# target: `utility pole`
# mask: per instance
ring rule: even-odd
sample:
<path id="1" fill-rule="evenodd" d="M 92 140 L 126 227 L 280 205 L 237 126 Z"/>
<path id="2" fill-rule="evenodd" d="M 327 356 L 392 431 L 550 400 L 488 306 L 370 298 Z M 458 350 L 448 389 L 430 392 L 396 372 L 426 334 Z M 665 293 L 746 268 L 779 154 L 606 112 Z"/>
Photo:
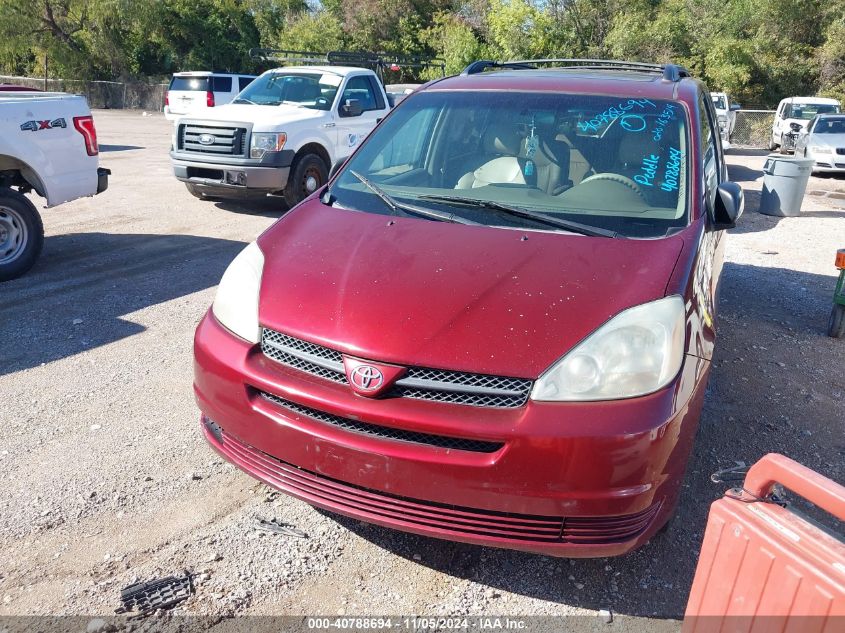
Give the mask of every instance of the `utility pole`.
<path id="1" fill-rule="evenodd" d="M 45 52 L 44 67 L 44 91 L 47 92 L 48 90 L 48 56 Z"/>

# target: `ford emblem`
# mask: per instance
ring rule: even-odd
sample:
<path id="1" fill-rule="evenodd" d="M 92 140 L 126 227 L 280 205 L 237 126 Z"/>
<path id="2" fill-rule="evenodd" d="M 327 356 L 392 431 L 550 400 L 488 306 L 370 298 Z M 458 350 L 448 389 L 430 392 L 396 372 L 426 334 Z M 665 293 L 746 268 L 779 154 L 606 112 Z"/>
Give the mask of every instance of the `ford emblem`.
<path id="1" fill-rule="evenodd" d="M 215 143 L 216 139 L 215 135 L 209 134 L 201 134 L 198 139 L 198 142 L 203 145 L 211 145 Z"/>

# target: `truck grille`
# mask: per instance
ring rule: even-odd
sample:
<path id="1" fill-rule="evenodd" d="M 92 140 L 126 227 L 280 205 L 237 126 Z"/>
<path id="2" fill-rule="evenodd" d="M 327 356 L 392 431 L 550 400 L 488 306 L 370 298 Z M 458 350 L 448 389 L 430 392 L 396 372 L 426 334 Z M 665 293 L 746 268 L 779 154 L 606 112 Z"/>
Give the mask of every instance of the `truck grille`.
<path id="1" fill-rule="evenodd" d="M 241 156 L 245 155 L 247 132 L 246 128 L 202 125 L 186 123 L 179 125 L 178 144 L 178 149 L 184 151 L 210 155 L 220 155 Z M 200 139 L 211 142 L 200 142 Z"/>
<path id="2" fill-rule="evenodd" d="M 527 400 L 533 385 L 532 380 L 409 366 L 405 375 L 396 381 L 386 397 L 398 397 L 486 407 L 513 408 L 523 406 Z M 262 332 L 261 348 L 265 355 L 275 361 L 308 374 L 340 384 L 348 385 L 343 362 L 343 355 L 336 350 L 296 338 L 265 328 Z"/>
<path id="3" fill-rule="evenodd" d="M 836 148 L 836 151 L 837 155 L 845 155 L 845 147 L 838 147 L 840 148 Z"/>
<path id="4" fill-rule="evenodd" d="M 363 434 L 384 439 L 389 439 L 457 450 L 486 453 L 492 453 L 502 448 L 504 444 L 500 442 L 495 442 L 429 434 L 372 424 L 339 416 L 304 406 L 265 392 L 259 392 L 263 398 L 288 411 L 303 417 L 349 431 Z"/>

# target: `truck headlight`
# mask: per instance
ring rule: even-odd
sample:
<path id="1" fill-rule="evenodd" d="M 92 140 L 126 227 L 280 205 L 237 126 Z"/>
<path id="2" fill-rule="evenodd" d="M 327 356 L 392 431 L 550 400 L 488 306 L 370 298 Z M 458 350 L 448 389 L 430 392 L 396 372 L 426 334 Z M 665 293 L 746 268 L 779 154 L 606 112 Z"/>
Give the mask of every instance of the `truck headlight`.
<path id="1" fill-rule="evenodd" d="M 627 398 L 651 393 L 665 386 L 677 375 L 683 359 L 685 339 L 685 312 L 683 298 L 675 295 L 625 310 L 601 326 L 546 371 L 536 382 L 530 398 L 539 401 L 591 401 Z"/>
<path id="2" fill-rule="evenodd" d="M 264 263 L 264 256 L 256 242 L 252 242 L 238 254 L 225 271 L 218 288 L 212 307 L 213 314 L 220 323 L 234 334 L 252 343 L 258 343 L 260 339 L 258 316 L 259 293 Z"/>
<path id="3" fill-rule="evenodd" d="M 250 158 L 262 158 L 266 152 L 271 152 L 280 151 L 284 146 L 287 138 L 286 133 L 253 133 L 251 137 L 250 146 Z"/>
<path id="4" fill-rule="evenodd" d="M 810 151 L 814 153 L 823 153 L 827 154 L 832 153 L 832 148 L 827 146 L 811 146 Z"/>

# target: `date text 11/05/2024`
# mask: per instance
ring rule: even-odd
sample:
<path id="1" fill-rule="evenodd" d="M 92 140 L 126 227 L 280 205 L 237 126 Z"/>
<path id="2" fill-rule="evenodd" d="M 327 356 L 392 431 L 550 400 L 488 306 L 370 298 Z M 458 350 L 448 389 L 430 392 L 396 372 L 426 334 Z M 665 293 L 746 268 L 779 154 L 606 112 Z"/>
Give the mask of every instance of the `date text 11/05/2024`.
<path id="1" fill-rule="evenodd" d="M 476 631 L 511 630 L 525 630 L 528 622 L 523 618 L 489 616 L 467 617 L 403 616 L 399 617 L 365 617 L 341 616 L 339 617 L 315 617 L 307 618 L 306 624 L 308 630 L 318 631 L 341 630 L 384 630 L 433 631 L 453 630 Z"/>

